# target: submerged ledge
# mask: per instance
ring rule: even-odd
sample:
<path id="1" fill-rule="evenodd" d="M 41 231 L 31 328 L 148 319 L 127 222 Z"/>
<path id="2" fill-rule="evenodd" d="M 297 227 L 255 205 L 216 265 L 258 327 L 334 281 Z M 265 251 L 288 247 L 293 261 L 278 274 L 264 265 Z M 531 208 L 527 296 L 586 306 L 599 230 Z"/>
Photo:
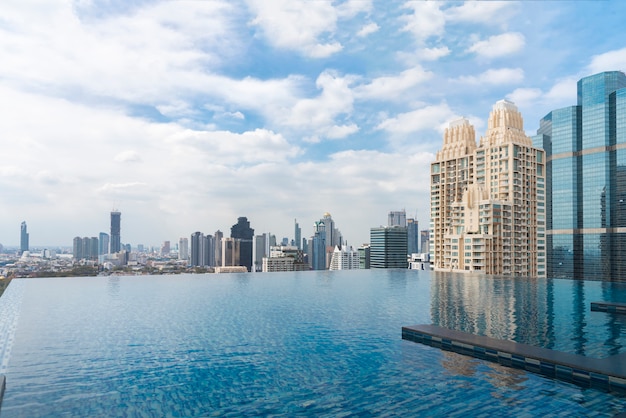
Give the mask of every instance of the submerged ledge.
<path id="1" fill-rule="evenodd" d="M 626 353 L 613 356 L 602 359 L 591 358 L 579 355 L 561 352 L 506 340 L 502 340 L 463 332 L 433 325 L 424 325 L 402 327 L 402 338 L 411 341 L 498 363 L 504 366 L 522 369 L 582 386 L 596 388 L 626 394 Z"/>
<path id="2" fill-rule="evenodd" d="M 626 304 L 622 303 L 608 302 L 591 302 L 591 311 L 603 312 L 621 314 L 626 314 Z"/>
<path id="3" fill-rule="evenodd" d="M 0 408 L 1 410 L 2 402 L 6 386 L 6 378 L 4 375 L 0 375 Z"/>

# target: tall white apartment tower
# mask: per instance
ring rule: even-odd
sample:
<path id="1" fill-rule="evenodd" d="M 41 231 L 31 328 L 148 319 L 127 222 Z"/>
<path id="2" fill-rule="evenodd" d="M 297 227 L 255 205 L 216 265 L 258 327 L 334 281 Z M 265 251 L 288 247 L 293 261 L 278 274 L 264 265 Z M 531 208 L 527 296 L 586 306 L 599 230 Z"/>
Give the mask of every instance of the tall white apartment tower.
<path id="1" fill-rule="evenodd" d="M 545 159 L 543 150 L 532 146 L 532 140 L 524 133 L 522 116 L 513 102 L 502 100 L 494 105 L 489 118 L 487 132 L 476 146 L 474 129 L 465 118 L 454 122 L 445 130 L 443 149 L 437 153 L 436 161 L 431 164 L 431 209 L 430 244 L 431 262 L 435 270 L 462 272 L 479 271 L 490 274 L 538 277 L 545 276 Z"/>

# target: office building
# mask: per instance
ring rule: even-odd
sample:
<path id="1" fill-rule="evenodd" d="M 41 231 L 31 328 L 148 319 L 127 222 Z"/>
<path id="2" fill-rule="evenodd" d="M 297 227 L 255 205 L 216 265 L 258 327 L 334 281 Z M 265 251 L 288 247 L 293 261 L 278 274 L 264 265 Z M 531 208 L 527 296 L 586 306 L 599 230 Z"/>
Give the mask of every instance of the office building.
<path id="1" fill-rule="evenodd" d="M 577 105 L 551 111 L 542 119 L 534 143 L 546 150 L 547 172 L 546 190 L 548 203 L 545 208 L 547 223 L 547 254 L 548 276 L 579 279 L 626 280 L 626 163 L 626 75 L 619 71 L 609 71 L 582 78 L 577 84 Z"/>
<path id="2" fill-rule="evenodd" d="M 310 261 L 312 270 L 326 270 L 326 239 L 327 235 L 325 222 L 321 221 L 316 221 L 314 224 L 314 234 L 311 239 L 310 252 Z"/>
<path id="3" fill-rule="evenodd" d="M 301 229 L 298 224 L 297 219 L 294 219 L 294 238 L 295 244 L 298 249 L 302 249 L 302 244 Z"/>
<path id="4" fill-rule="evenodd" d="M 213 242 L 214 244 L 214 250 L 213 265 L 216 266 L 221 266 L 222 264 L 222 243 L 223 235 L 222 231 L 218 230 L 214 233 L 214 238 Z"/>
<path id="5" fill-rule="evenodd" d="M 532 141 L 524 132 L 522 115 L 511 101 L 501 100 L 494 105 L 488 121 L 488 128 L 477 147 L 474 129 L 466 119 L 455 121 L 445 130 L 443 148 L 437 153 L 436 161 L 431 164 L 431 207 L 430 254 L 431 262 L 435 270 L 464 272 L 479 271 L 489 274 L 495 274 L 536 277 L 546 275 L 545 249 L 545 159 L 543 150 L 533 147 Z"/>
<path id="6" fill-rule="evenodd" d="M 108 254 L 109 250 L 109 236 L 107 233 L 101 232 L 99 234 L 99 243 L 98 254 L 99 256 L 103 255 Z"/>
<path id="7" fill-rule="evenodd" d="M 109 253 L 114 254 L 122 250 L 121 241 L 121 212 L 117 211 L 112 211 L 110 214 L 110 249 Z"/>
<path id="8" fill-rule="evenodd" d="M 230 237 L 232 238 L 222 238 L 222 267 L 242 266 L 247 268 L 247 266 L 243 266 L 241 258 L 241 249 L 243 243 L 241 239 Z"/>
<path id="9" fill-rule="evenodd" d="M 370 269 L 370 245 L 368 244 L 363 244 L 362 246 L 358 248 L 359 260 L 359 268 L 362 269 Z"/>
<path id="10" fill-rule="evenodd" d="M 408 267 L 407 248 L 407 228 L 399 226 L 387 227 L 382 226 L 370 229 L 370 269 L 385 268 L 402 268 L 406 269 Z"/>
<path id="11" fill-rule="evenodd" d="M 254 272 L 260 272 L 263 268 L 263 258 L 268 256 L 268 236 L 265 232 L 263 234 L 255 236 L 255 246 L 254 251 L 255 255 L 254 264 L 255 268 Z"/>
<path id="12" fill-rule="evenodd" d="M 181 260 L 189 260 L 189 242 L 188 238 L 182 236 L 179 240 L 179 244 L 178 259 Z"/>
<path id="13" fill-rule="evenodd" d="M 294 246 L 274 246 L 270 248 L 269 256 L 263 257 L 262 264 L 262 271 L 265 272 L 301 271 L 309 270 L 309 266 L 304 260 L 304 256 L 303 251 Z"/>
<path id="14" fill-rule="evenodd" d="M 408 255 L 414 254 L 416 253 L 420 253 L 419 240 L 419 232 L 418 221 L 412 218 L 407 218 L 407 249 Z"/>
<path id="15" fill-rule="evenodd" d="M 390 211 L 388 215 L 388 221 L 387 226 L 393 227 L 394 226 L 406 227 L 407 225 L 406 210 L 401 210 L 403 211 Z"/>
<path id="16" fill-rule="evenodd" d="M 420 231 L 420 249 L 419 253 L 429 253 L 429 230 L 424 230 Z"/>
<path id="17" fill-rule="evenodd" d="M 231 238 L 238 239 L 240 248 L 239 255 L 241 264 L 224 264 L 224 260 L 222 260 L 222 266 L 237 265 L 245 266 L 249 272 L 252 271 L 253 259 L 253 245 L 254 229 L 250 228 L 250 223 L 246 217 L 239 217 L 237 223 L 231 227 Z"/>
<path id="18" fill-rule="evenodd" d="M 339 230 L 335 227 L 335 223 L 330 213 L 325 212 L 319 222 L 324 223 L 325 237 L 325 245 L 331 247 L 342 244 L 343 238 Z"/>
<path id="19" fill-rule="evenodd" d="M 203 233 L 197 231 L 192 234 L 190 240 L 191 245 L 190 252 L 190 266 L 206 266 L 205 255 L 205 248 L 204 250 L 205 242 L 205 237 Z"/>
<path id="20" fill-rule="evenodd" d="M 78 237 L 73 238 L 73 258 L 78 261 L 83 260 L 95 261 L 98 260 L 99 246 L 98 237 L 83 237 L 85 238 Z"/>
<path id="21" fill-rule="evenodd" d="M 27 225 L 25 221 L 24 220 L 21 224 L 20 231 L 20 254 L 23 254 L 25 251 L 29 251 L 29 234 L 27 231 Z"/>
<path id="22" fill-rule="evenodd" d="M 171 248 L 170 241 L 164 241 L 161 247 L 161 248 L 160 252 L 161 256 L 169 256 L 171 251 Z"/>

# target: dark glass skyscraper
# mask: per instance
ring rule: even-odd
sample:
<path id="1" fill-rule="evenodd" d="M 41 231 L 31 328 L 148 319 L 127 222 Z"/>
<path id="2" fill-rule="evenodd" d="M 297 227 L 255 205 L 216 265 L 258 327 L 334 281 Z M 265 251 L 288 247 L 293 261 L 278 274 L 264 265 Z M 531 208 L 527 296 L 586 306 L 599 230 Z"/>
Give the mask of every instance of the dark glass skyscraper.
<path id="1" fill-rule="evenodd" d="M 29 235 L 27 231 L 27 225 L 25 221 L 24 220 L 21 224 L 20 243 L 20 254 L 24 253 L 25 251 L 29 251 Z"/>
<path id="2" fill-rule="evenodd" d="M 235 238 L 240 240 L 240 264 L 248 269 L 249 273 L 252 269 L 253 261 L 253 247 L 254 229 L 250 228 L 250 224 L 246 217 L 238 217 L 238 223 L 231 227 L 231 238 Z"/>
<path id="3" fill-rule="evenodd" d="M 577 86 L 578 99 L 576 105 L 552 111 L 541 120 L 539 129 L 534 139 L 535 144 L 545 149 L 547 157 L 546 198 L 547 265 L 549 277 L 586 278 L 608 280 L 626 280 L 626 172 L 626 75 L 618 70 L 596 74 L 579 80 Z"/>
<path id="4" fill-rule="evenodd" d="M 113 254 L 119 252 L 121 249 L 121 213 L 117 211 L 112 211 L 110 215 L 111 217 L 110 240 L 110 253 Z"/>
<path id="5" fill-rule="evenodd" d="M 370 269 L 383 268 L 402 268 L 406 269 L 408 267 L 407 250 L 407 227 L 394 226 L 392 227 L 381 227 L 371 228 L 370 233 Z"/>
<path id="6" fill-rule="evenodd" d="M 419 234 L 418 221 L 410 217 L 407 221 L 407 254 L 410 255 L 416 253 L 420 253 L 419 242 Z"/>

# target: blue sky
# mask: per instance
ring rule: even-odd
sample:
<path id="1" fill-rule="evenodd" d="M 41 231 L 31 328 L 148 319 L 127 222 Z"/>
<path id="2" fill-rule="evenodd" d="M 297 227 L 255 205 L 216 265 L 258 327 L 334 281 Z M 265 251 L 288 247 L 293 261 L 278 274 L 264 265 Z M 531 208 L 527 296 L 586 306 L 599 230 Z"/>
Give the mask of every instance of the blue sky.
<path id="1" fill-rule="evenodd" d="M 300 1 L 296 0 L 194 1 L 8 1 L 0 10 L 0 244 L 18 245 L 20 222 L 28 222 L 32 246 L 70 245 L 74 236 L 94 236 L 109 229 L 109 211 L 121 210 L 123 243 L 155 245 L 200 231 L 211 234 L 219 229 L 228 234 L 239 216 L 247 216 L 257 233 L 268 232 L 292 238 L 294 217 L 307 237 L 311 235 L 313 222 L 329 211 L 348 243 L 357 246 L 369 240 L 369 227 L 385 224 L 388 211 L 404 209 L 419 220 L 421 229 L 428 229 L 429 193 L 429 166 L 441 144 L 443 131 L 451 120 L 464 116 L 474 124 L 478 137 L 484 133 L 491 106 L 503 97 L 516 103 L 523 115 L 527 134 L 533 135 L 546 112 L 576 103 L 576 80 L 599 71 L 626 70 L 626 42 L 621 30 L 626 12 L 626 1 Z"/>

